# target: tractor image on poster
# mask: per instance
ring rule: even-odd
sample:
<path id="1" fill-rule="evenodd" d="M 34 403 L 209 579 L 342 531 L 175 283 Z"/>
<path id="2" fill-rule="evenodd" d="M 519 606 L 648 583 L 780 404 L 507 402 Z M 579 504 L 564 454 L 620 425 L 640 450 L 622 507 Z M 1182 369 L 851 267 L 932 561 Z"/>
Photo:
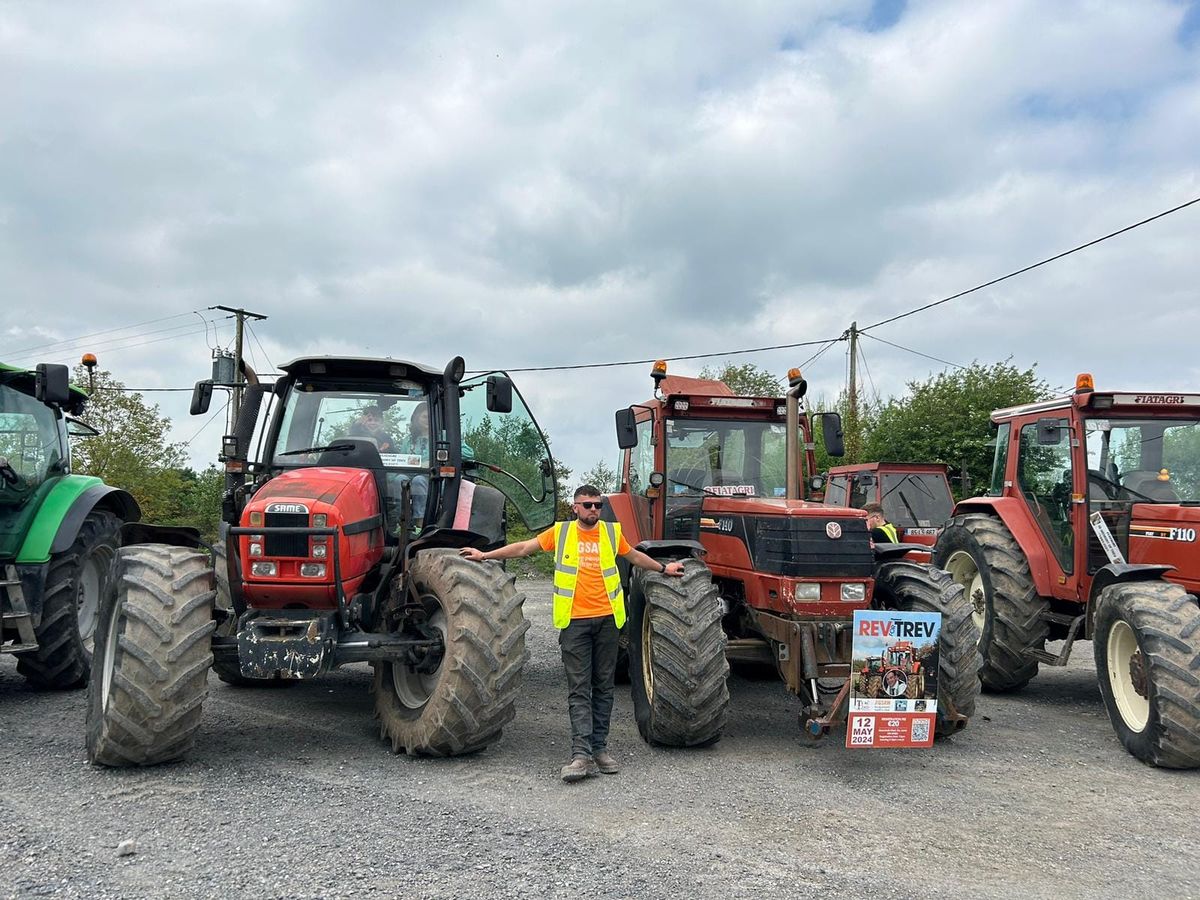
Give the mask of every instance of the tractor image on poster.
<path id="1" fill-rule="evenodd" d="M 1200 767 L 1200 604 L 1200 393 L 1096 391 L 1091 375 L 1080 374 L 1073 394 L 1062 398 L 995 411 L 996 453 L 989 492 L 959 503 L 934 547 L 934 561 L 966 589 L 981 636 L 983 687 L 993 691 L 1017 691 L 1036 676 L 1040 665 L 1065 666 L 1077 639 L 1092 639 L 1100 692 L 1119 740 L 1133 756 L 1151 765 L 1174 768 Z M 1063 641 L 1058 651 L 1047 650 L 1047 641 Z"/>
<path id="2" fill-rule="evenodd" d="M 209 670 L 234 687 L 278 688 L 319 676 L 340 665 L 367 662 L 374 668 L 374 711 L 381 736 L 395 752 L 439 756 L 472 753 L 496 741 L 512 715 L 525 660 L 524 596 L 504 569 L 474 565 L 457 553 L 464 545 L 489 549 L 505 542 L 506 510 L 514 510 L 533 528 L 553 521 L 555 493 L 547 441 L 503 372 L 464 379 L 464 361 L 458 356 L 441 371 L 406 361 L 319 356 L 289 361 L 273 385 L 251 378 L 232 432 L 221 442 L 226 479 L 220 538 L 210 552 L 187 530 L 145 526 L 118 553 L 115 581 L 101 606 L 87 720 L 87 750 L 91 762 L 109 766 L 149 765 L 180 758 L 191 748 L 200 724 Z M 207 411 L 213 385 L 202 381 L 193 395 L 193 414 Z"/>
<path id="3" fill-rule="evenodd" d="M 682 579 L 622 568 L 629 611 L 623 634 L 637 726 L 648 743 L 697 747 L 719 739 L 727 719 L 729 663 L 772 666 L 801 703 L 800 726 L 817 738 L 845 720 L 852 685 L 853 613 L 868 609 L 939 614 L 942 623 L 937 731 L 947 735 L 967 724 L 978 692 L 978 637 L 963 590 L 943 571 L 904 559 L 910 545 L 873 545 L 862 510 L 825 506 L 802 497 L 815 483 L 813 418 L 803 407 L 806 384 L 797 369 L 791 372 L 785 397 L 737 397 L 723 382 L 667 375 L 664 362 L 652 370 L 655 397 L 616 413 L 618 445 L 624 450 L 620 472 L 621 490 L 606 497 L 603 517 L 619 520 L 632 545 L 661 560 L 682 559 L 686 567 Z M 826 450 L 841 455 L 840 419 L 834 412 L 819 416 Z"/>
<path id="4" fill-rule="evenodd" d="M 910 641 L 898 641 L 887 648 L 885 655 L 868 657 L 857 673 L 856 694 L 871 699 L 885 695 L 898 697 L 915 698 L 924 696 L 925 690 L 923 665 L 917 655 L 917 649 Z M 885 689 L 902 684 L 903 690 Z"/>
<path id="5" fill-rule="evenodd" d="M 140 518 L 139 505 L 128 492 L 104 484 L 100 478 L 72 473 L 69 437 L 97 433 L 79 419 L 89 395 L 70 385 L 65 365 L 39 364 L 33 371 L 0 364 L 0 652 L 16 654 L 17 669 L 32 687 L 43 689 L 75 689 L 86 685 L 93 656 L 93 642 L 100 601 L 108 583 L 122 525 Z"/>

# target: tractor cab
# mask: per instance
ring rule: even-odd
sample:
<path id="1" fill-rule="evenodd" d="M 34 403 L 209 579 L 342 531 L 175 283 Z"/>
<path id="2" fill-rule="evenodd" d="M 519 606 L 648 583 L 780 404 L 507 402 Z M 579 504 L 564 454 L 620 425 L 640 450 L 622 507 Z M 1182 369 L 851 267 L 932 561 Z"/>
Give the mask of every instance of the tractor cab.
<path id="1" fill-rule="evenodd" d="M 948 467 L 943 464 L 876 462 L 854 465 L 837 466 L 829 468 L 823 501 L 828 506 L 861 508 L 869 503 L 881 503 L 887 521 L 896 527 L 899 536 L 903 542 L 932 545 L 940 528 L 951 516 L 954 502 L 947 475 Z"/>

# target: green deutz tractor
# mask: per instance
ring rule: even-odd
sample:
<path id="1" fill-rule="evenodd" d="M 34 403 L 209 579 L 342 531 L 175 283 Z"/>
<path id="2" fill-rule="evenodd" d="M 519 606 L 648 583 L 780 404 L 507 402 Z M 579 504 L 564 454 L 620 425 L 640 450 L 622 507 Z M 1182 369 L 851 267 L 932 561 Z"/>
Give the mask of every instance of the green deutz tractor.
<path id="1" fill-rule="evenodd" d="M 0 652 L 17 654 L 17 668 L 35 688 L 47 689 L 82 688 L 88 681 L 99 601 L 107 582 L 118 547 L 120 526 L 141 516 L 138 504 L 129 493 L 106 485 L 99 478 L 71 474 L 68 434 L 96 434 L 89 426 L 72 418 L 81 412 L 88 394 L 70 385 L 67 366 L 42 364 L 33 371 L 0 365 Z"/>

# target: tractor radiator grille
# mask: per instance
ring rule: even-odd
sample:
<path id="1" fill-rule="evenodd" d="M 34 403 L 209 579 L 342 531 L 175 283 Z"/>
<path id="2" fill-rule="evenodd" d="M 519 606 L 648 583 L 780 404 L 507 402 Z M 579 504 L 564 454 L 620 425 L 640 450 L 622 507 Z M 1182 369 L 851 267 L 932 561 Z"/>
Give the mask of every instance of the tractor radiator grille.
<path id="1" fill-rule="evenodd" d="M 307 535 L 299 534 L 274 534 L 266 533 L 265 539 L 264 555 L 270 557 L 296 557 L 305 558 L 309 556 L 309 539 Z M 305 513 L 266 513 L 265 518 L 265 527 L 308 527 L 310 523 Z"/>
<path id="2" fill-rule="evenodd" d="M 875 563 L 864 519 L 851 520 L 817 517 L 754 516 L 750 522 L 750 549 L 756 570 L 791 577 L 838 577 L 869 578 L 873 576 Z M 841 536 L 835 539 L 827 535 L 826 526 L 832 521 L 841 527 Z"/>

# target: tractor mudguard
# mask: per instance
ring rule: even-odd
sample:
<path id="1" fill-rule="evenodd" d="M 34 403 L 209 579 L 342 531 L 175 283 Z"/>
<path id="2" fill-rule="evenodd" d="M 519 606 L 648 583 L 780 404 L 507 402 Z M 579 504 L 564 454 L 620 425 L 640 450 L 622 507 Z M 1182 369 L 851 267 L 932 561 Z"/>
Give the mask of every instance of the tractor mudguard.
<path id="1" fill-rule="evenodd" d="M 955 506 L 953 516 L 975 513 L 983 513 L 998 517 L 1020 546 L 1026 557 L 1037 594 L 1043 597 L 1054 596 L 1050 562 L 1045 540 L 1022 500 L 1014 497 L 979 497 L 962 501 Z"/>
<path id="2" fill-rule="evenodd" d="M 926 545 L 899 543 L 875 543 L 874 548 L 874 554 L 877 563 L 884 563 L 902 558 L 911 552 L 928 552 L 930 548 Z"/>
<path id="3" fill-rule="evenodd" d="M 405 549 L 405 554 L 410 560 L 416 552 L 436 548 L 460 549 L 466 547 L 482 548 L 488 546 L 488 537 L 463 529 L 432 527 L 426 531 L 419 537 L 408 543 Z"/>
<path id="4" fill-rule="evenodd" d="M 208 551 L 212 553 L 212 548 L 202 540 L 199 530 L 188 526 L 162 526 L 139 522 L 127 522 L 121 529 L 121 546 L 144 544 L 160 544 Z"/>
<path id="5" fill-rule="evenodd" d="M 1119 563 L 1121 564 L 1108 564 L 1096 572 L 1091 585 L 1086 612 L 1086 633 L 1089 639 L 1092 635 L 1094 615 L 1101 592 L 1106 588 L 1116 583 L 1140 581 L 1164 580 L 1164 576 L 1176 567 L 1169 565 L 1141 564 Z"/>
<path id="6" fill-rule="evenodd" d="M 96 508 L 100 506 L 111 510 L 125 522 L 135 522 L 140 519 L 141 513 L 139 505 L 133 496 L 124 490 L 100 483 L 87 488 L 71 506 L 61 524 L 51 547 L 51 554 L 61 553 L 68 549 L 73 543 L 85 518 Z"/>
<path id="7" fill-rule="evenodd" d="M 685 540 L 648 540 L 639 542 L 634 548 L 654 558 L 662 556 L 677 555 L 687 557 L 703 558 L 707 551 L 699 541 Z"/>
<path id="8" fill-rule="evenodd" d="M 63 552 L 72 545 L 86 516 L 101 503 L 123 517 L 140 517 L 140 510 L 134 498 L 125 491 L 106 485 L 98 478 L 90 476 L 68 475 L 58 480 L 50 490 L 32 522 L 15 560 L 20 564 L 36 564 L 48 562 L 52 554 Z"/>

